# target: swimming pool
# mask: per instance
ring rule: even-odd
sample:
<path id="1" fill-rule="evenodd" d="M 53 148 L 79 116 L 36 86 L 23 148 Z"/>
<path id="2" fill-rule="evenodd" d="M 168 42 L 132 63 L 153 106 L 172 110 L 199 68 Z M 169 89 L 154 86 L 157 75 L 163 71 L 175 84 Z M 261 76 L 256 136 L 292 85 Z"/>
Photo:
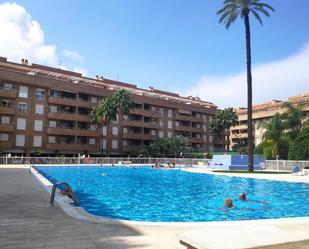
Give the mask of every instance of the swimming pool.
<path id="1" fill-rule="evenodd" d="M 153 169 L 149 167 L 90 167 L 40 166 L 36 168 L 51 182 L 64 181 L 69 183 L 75 192 L 80 202 L 81 207 L 92 214 L 116 219 L 155 222 L 187 222 L 220 221 L 276 218 L 299 217 L 309 216 L 309 184 L 254 179 L 185 172 L 181 170 Z M 233 198 L 235 208 L 227 210 L 222 208 L 225 197 Z M 244 202 L 237 200 L 240 192 L 247 193 L 248 202 Z"/>

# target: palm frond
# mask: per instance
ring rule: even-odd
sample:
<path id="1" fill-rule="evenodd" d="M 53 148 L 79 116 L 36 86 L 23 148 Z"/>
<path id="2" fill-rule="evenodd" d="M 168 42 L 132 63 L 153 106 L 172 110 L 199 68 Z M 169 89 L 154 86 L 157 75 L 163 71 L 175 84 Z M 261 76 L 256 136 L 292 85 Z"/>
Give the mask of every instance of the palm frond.
<path id="1" fill-rule="evenodd" d="M 263 26 L 263 25 L 262 21 L 260 17 L 256 11 L 252 9 L 251 11 L 252 13 L 259 22 L 260 22 L 261 26 Z"/>

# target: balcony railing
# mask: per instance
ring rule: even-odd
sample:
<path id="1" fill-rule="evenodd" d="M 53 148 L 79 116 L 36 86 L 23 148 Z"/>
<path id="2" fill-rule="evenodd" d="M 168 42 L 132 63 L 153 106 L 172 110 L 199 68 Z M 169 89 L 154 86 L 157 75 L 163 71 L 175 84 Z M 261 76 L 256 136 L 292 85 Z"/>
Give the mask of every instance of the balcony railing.
<path id="1" fill-rule="evenodd" d="M 52 119 L 63 120 L 76 121 L 87 122 L 91 122 L 91 117 L 89 116 L 84 116 L 76 114 L 71 113 L 59 112 L 49 112 L 47 115 L 48 118 Z"/>
<path id="2" fill-rule="evenodd" d="M 3 87 L 0 87 L 0 97 L 15 98 L 17 98 L 17 91 L 14 89 L 7 88 Z"/>
<path id="3" fill-rule="evenodd" d="M 10 107 L 2 106 L 0 104 L 0 114 L 7 115 L 15 115 L 16 113 L 16 109 L 14 107 Z"/>
<path id="4" fill-rule="evenodd" d="M 72 106 L 77 106 L 81 107 L 90 108 L 94 107 L 97 104 L 89 101 L 90 100 L 86 101 L 84 99 L 74 98 L 66 98 L 53 96 L 49 96 L 48 101 L 49 104 L 67 105 Z"/>
<path id="5" fill-rule="evenodd" d="M 0 124 L 0 131 L 3 132 L 13 132 L 14 130 L 14 125 L 12 124 Z"/>
<path id="6" fill-rule="evenodd" d="M 98 131 L 94 131 L 90 130 L 75 128 L 66 128 L 58 127 L 54 128 L 50 127 L 51 128 L 47 128 L 47 133 L 51 135 L 64 135 L 81 136 L 94 137 L 98 137 L 99 135 Z"/>
<path id="7" fill-rule="evenodd" d="M 64 150 L 69 151 L 67 150 L 74 151 L 97 151 L 99 150 L 99 146 L 98 145 L 82 144 L 78 144 L 54 143 L 49 143 L 47 144 L 46 145 L 46 149 L 49 150 Z"/>

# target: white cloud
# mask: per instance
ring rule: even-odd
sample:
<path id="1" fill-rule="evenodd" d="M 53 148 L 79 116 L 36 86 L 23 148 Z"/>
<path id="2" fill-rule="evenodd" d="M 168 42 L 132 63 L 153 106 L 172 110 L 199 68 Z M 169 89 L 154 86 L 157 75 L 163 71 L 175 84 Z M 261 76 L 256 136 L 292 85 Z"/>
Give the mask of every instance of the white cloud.
<path id="1" fill-rule="evenodd" d="M 26 58 L 32 61 L 39 63 L 51 65 L 56 65 L 58 60 L 56 54 L 56 45 L 46 45 L 44 42 L 44 33 L 37 21 L 33 20 L 30 14 L 21 6 L 15 3 L 5 3 L 0 5 L 0 35 L 0 55 L 6 57 L 12 61 L 18 61 L 22 58 Z"/>
<path id="2" fill-rule="evenodd" d="M 286 58 L 280 60 L 258 65 L 254 65 L 252 68 L 253 82 L 253 103 L 259 103 L 273 99 L 280 99 L 284 100 L 291 96 L 308 92 L 309 80 L 309 44 L 306 44 L 302 50 Z M 210 101 L 217 105 L 221 108 L 246 106 L 247 94 L 246 71 L 244 71 L 234 75 L 222 76 L 204 76 L 191 88 L 187 92 L 188 95 L 197 95 L 206 101 Z"/>
<path id="3" fill-rule="evenodd" d="M 39 23 L 31 17 L 31 15 L 22 6 L 15 3 L 4 3 L 0 5 L 0 35 L 0 56 L 7 57 L 9 61 L 20 62 L 21 58 L 28 59 L 30 62 L 57 67 L 67 70 L 79 71 L 86 75 L 87 71 L 83 68 L 72 65 L 61 65 L 61 59 L 57 55 L 56 45 L 47 45 L 44 39 L 44 32 Z M 77 52 L 69 49 L 64 49 L 61 54 L 61 55 L 77 62 L 83 62 L 84 57 Z"/>
<path id="4" fill-rule="evenodd" d="M 62 51 L 62 55 L 63 55 L 68 58 L 79 62 L 83 62 L 84 61 L 84 57 L 82 56 L 77 52 L 73 50 L 65 49 Z"/>

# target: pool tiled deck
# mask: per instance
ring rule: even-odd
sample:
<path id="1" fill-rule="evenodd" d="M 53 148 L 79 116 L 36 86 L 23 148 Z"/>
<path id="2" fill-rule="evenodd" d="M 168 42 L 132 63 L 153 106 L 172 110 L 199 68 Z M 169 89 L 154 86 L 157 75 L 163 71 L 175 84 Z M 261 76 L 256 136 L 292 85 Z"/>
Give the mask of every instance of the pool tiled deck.
<path id="1" fill-rule="evenodd" d="M 309 218 L 280 221 L 273 220 L 267 221 L 221 222 L 212 222 L 196 226 L 192 224 L 171 226 L 162 225 L 154 226 L 146 226 L 115 221 L 111 223 L 93 222 L 73 218 L 65 213 L 58 205 L 50 206 L 48 193 L 33 175 L 28 173 L 28 169 L 24 166 L 10 167 L 0 167 L 0 249 L 35 249 L 40 248 L 69 249 L 74 248 L 87 249 L 104 248 L 108 249 L 119 248 L 180 248 L 179 239 L 190 243 L 197 248 L 221 249 L 226 248 L 267 248 L 271 249 L 278 248 L 305 248 L 309 249 Z M 292 181 L 300 181 L 309 182 L 309 177 L 272 175 L 276 178 L 288 178 Z"/>

